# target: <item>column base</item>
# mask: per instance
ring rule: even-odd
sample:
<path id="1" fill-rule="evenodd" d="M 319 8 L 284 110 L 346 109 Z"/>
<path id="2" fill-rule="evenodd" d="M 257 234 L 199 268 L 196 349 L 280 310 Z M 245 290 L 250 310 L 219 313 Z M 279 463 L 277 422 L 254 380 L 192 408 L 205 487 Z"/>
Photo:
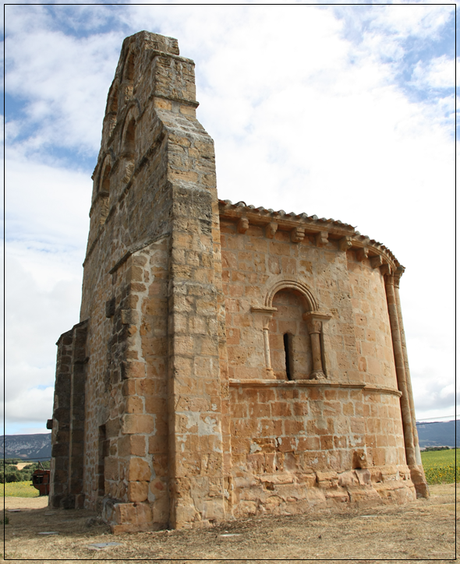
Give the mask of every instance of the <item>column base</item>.
<path id="1" fill-rule="evenodd" d="M 316 371 L 314 371 L 310 374 L 309 379 L 319 380 L 322 379 L 326 379 L 326 377 L 324 373 L 322 371 L 318 370 Z"/>
<path id="2" fill-rule="evenodd" d="M 425 476 L 424 474 L 423 467 L 411 466 L 410 471 L 411 479 L 414 485 L 417 497 L 418 498 L 429 498 L 429 491 Z"/>

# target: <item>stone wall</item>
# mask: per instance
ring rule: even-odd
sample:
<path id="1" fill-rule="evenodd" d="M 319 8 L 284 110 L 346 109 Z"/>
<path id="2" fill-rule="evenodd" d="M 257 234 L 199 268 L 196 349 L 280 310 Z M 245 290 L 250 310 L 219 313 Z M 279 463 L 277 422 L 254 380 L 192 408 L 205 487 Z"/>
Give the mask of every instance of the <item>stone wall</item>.
<path id="1" fill-rule="evenodd" d="M 81 322 L 60 337 L 57 343 L 58 349 L 52 427 L 52 449 L 50 491 L 49 503 L 53 507 L 71 508 L 76 507 L 83 507 L 85 496 L 85 489 L 83 467 L 84 462 L 85 426 L 86 415 L 85 410 L 85 397 L 88 359 L 87 352 L 87 322 Z"/>
<path id="2" fill-rule="evenodd" d="M 224 518 L 220 356 L 226 352 L 223 337 L 218 213 L 213 142 L 195 118 L 194 62 L 180 56 L 176 40 L 143 32 L 125 40 L 107 104 L 100 155 L 95 169 L 90 228 L 84 274 L 81 319 L 88 319 L 89 342 L 88 385 L 86 401 L 85 462 L 86 507 L 98 507 L 114 530 L 137 530 Z"/>
<path id="3" fill-rule="evenodd" d="M 415 493 L 406 459 L 393 352 L 384 277 L 379 264 L 374 269 L 371 258 L 359 257 L 359 251 L 340 243 L 342 238 L 330 238 L 319 247 L 317 234 L 307 233 L 295 240 L 292 226 L 261 215 L 243 223 L 242 219 L 251 208 L 239 204 L 241 217 L 231 217 L 232 207 L 223 202 L 221 208 L 221 230 L 224 290 L 226 299 L 228 360 L 230 381 L 232 472 L 234 479 L 234 515 L 261 513 L 267 510 L 283 513 L 301 511 L 316 504 L 393 497 L 400 500 L 413 498 Z M 321 311 L 317 339 L 320 344 L 322 378 L 315 375 L 312 325 L 317 311 Z"/>
<path id="4" fill-rule="evenodd" d="M 197 120 L 193 61 L 180 56 L 176 40 L 143 31 L 125 40 L 107 102 L 100 152 L 95 170 L 82 295 L 81 322 L 59 339 L 52 440 L 53 446 L 51 505 L 58 507 L 82 506 L 99 511 L 115 532 L 202 525 L 251 514 L 297 512 L 344 503 L 400 502 L 428 492 L 419 457 L 409 370 L 398 291 L 402 266 L 388 249 L 341 222 L 221 201 L 217 197 L 213 141 Z"/>

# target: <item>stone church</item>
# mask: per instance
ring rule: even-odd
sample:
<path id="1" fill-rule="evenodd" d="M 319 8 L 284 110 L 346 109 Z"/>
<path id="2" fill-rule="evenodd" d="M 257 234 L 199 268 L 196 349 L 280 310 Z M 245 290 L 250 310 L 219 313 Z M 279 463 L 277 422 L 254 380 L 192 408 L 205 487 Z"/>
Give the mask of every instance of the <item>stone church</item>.
<path id="1" fill-rule="evenodd" d="M 52 428 L 51 507 L 97 509 L 114 532 L 203 525 L 253 515 L 307 513 L 317 508 L 407 501 L 428 494 L 419 452 L 414 407 L 399 296 L 399 282 L 404 269 L 389 249 L 343 222 L 217 199 L 213 141 L 196 118 L 194 62 L 180 55 L 177 40 L 143 31 L 125 39 L 107 102 L 98 161 L 94 171 L 89 234 L 85 260 L 80 322 L 59 338 Z"/>

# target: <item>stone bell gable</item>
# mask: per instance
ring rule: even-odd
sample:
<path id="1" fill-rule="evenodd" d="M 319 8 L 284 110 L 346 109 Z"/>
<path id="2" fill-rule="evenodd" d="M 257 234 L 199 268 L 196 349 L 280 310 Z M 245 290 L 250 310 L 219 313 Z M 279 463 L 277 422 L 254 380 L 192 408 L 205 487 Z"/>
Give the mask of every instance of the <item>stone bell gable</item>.
<path id="1" fill-rule="evenodd" d="M 339 503 L 403 501 L 428 493 L 419 455 L 409 371 L 398 290 L 403 268 L 387 248 L 343 223 L 217 199 L 213 141 L 196 119 L 194 62 L 180 55 L 177 40 L 144 31 L 125 39 L 107 103 L 98 162 L 94 172 L 88 243 L 85 259 L 80 323 L 59 338 L 52 434 L 53 449 L 50 503 L 53 507 L 84 507 L 98 510 L 115 532 L 201 525 L 261 513 L 296 513 Z"/>

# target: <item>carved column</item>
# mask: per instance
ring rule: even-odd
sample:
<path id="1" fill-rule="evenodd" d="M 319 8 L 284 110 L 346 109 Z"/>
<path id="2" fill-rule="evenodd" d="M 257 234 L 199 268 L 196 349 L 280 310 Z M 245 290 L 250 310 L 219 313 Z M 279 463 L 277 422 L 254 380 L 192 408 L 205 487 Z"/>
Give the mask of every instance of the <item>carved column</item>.
<path id="1" fill-rule="evenodd" d="M 266 376 L 270 379 L 274 379 L 275 377 L 273 370 L 271 366 L 271 360 L 269 340 L 269 324 L 274 314 L 277 310 L 277 308 L 269 307 L 251 307 L 251 312 L 264 314 L 263 321 L 263 333 L 264 349 L 264 353 L 266 372 Z"/>
<path id="2" fill-rule="evenodd" d="M 308 312 L 303 315 L 304 320 L 307 322 L 308 331 L 310 335 L 311 343 L 312 357 L 313 369 L 310 375 L 310 379 L 322 379 L 326 378 L 323 368 L 323 360 L 322 362 L 323 355 L 321 333 L 322 335 L 322 327 L 323 323 L 331 318 L 330 314 L 318 312 Z"/>
<path id="3" fill-rule="evenodd" d="M 411 418 L 412 436 L 412 442 L 414 446 L 415 461 L 418 469 L 411 469 L 411 476 L 416 488 L 417 494 L 427 498 L 429 494 L 424 473 L 421 457 L 417 430 L 416 425 L 416 418 L 414 401 L 408 360 L 407 349 L 402 314 L 399 292 L 400 279 L 405 270 L 403 266 L 399 266 L 394 275 L 394 290 L 396 309 L 398 316 L 400 335 L 401 348 L 405 370 L 406 386 L 408 397 L 408 401 Z"/>
<path id="4" fill-rule="evenodd" d="M 401 400 L 401 407 L 405 441 L 407 462 L 410 466 L 416 464 L 415 451 L 413 441 L 412 420 L 407 387 L 403 353 L 402 349 L 399 322 L 399 318 L 397 309 L 394 284 L 394 276 L 385 276 L 385 282 L 386 288 L 388 309 L 391 329 L 396 371 L 399 389 L 402 393 Z"/>
<path id="5" fill-rule="evenodd" d="M 413 402 L 412 391 L 406 370 L 407 358 L 407 352 L 405 355 L 405 340 L 402 327 L 402 317 L 400 309 L 399 296 L 396 287 L 399 286 L 399 278 L 402 272 L 397 277 L 398 282 L 395 281 L 395 275 L 389 275 L 385 276 L 385 283 L 394 354 L 395 365 L 399 389 L 402 393 L 400 400 L 407 463 L 411 472 L 411 478 L 414 484 L 418 496 L 428 497 L 428 492 L 425 477 L 423 472 L 423 468 L 417 458 L 416 447 L 415 412 L 413 412 Z"/>

